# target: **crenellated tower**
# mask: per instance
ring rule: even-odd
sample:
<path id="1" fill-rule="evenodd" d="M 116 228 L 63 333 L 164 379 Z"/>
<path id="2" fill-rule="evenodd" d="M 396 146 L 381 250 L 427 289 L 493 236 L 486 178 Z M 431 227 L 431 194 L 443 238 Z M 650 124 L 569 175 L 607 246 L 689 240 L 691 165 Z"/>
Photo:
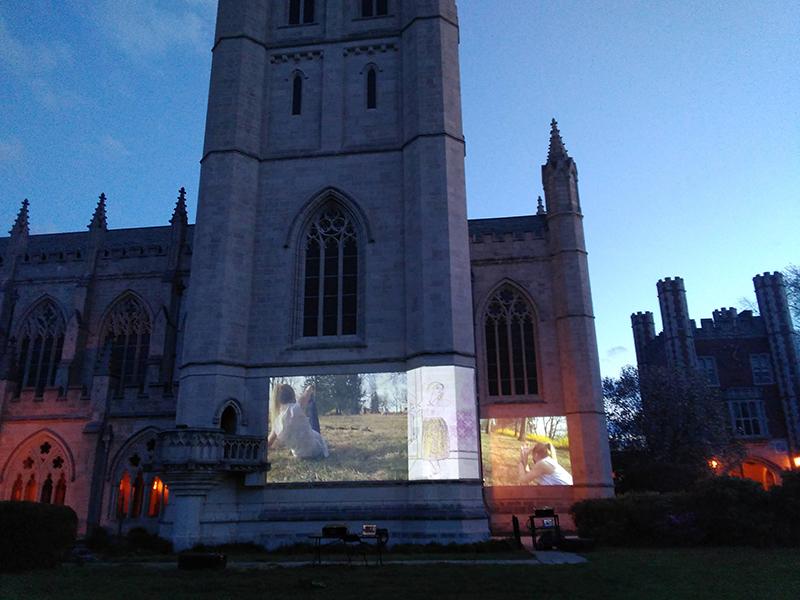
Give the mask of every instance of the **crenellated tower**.
<path id="1" fill-rule="evenodd" d="M 796 456 L 800 451 L 800 362 L 798 358 L 797 333 L 793 328 L 783 277 L 780 272 L 766 272 L 761 275 L 756 275 L 753 279 L 760 314 L 764 322 L 769 344 L 769 348 L 776 379 L 786 420 L 790 454 Z"/>
<path id="2" fill-rule="evenodd" d="M 665 340 L 666 361 L 669 366 L 680 369 L 697 368 L 697 358 L 694 341 L 694 325 L 689 317 L 684 281 L 681 277 L 667 278 L 657 281 L 657 289 Z"/>
<path id="3" fill-rule="evenodd" d="M 631 319 L 637 363 L 641 369 L 647 362 L 647 356 L 646 349 L 648 345 L 656 336 L 653 313 L 649 311 L 638 312 L 631 315 Z"/>

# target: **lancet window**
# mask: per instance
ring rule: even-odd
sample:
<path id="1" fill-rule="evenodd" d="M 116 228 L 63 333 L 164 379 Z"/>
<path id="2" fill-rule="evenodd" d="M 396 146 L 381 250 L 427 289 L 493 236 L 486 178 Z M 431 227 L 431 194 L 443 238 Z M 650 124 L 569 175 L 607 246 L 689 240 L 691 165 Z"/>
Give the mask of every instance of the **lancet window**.
<path id="1" fill-rule="evenodd" d="M 21 384 L 23 388 L 35 388 L 37 396 L 41 396 L 45 388 L 54 385 L 58 366 L 63 348 L 65 325 L 63 317 L 53 301 L 48 300 L 39 304 L 26 319 L 18 335 L 19 352 L 19 363 L 21 370 Z"/>
<path id="2" fill-rule="evenodd" d="M 484 317 L 484 331 L 487 369 L 486 374 L 489 396 L 533 395 L 538 393 L 538 385 L 535 344 L 535 320 L 532 306 L 518 290 L 509 285 L 505 285 L 496 292 L 489 301 Z"/>
<path id="3" fill-rule="evenodd" d="M 140 301 L 134 295 L 126 295 L 114 305 L 106 320 L 104 328 L 104 343 L 110 350 L 110 373 L 116 380 L 116 394 L 122 395 L 126 387 L 143 387 L 144 383 L 150 342 L 151 324 L 147 312 Z"/>
<path id="4" fill-rule="evenodd" d="M 308 227 L 305 238 L 303 328 L 304 337 L 354 335 L 357 330 L 358 289 L 358 239 L 356 227 L 349 214 L 336 203 L 330 202 L 321 209 Z"/>

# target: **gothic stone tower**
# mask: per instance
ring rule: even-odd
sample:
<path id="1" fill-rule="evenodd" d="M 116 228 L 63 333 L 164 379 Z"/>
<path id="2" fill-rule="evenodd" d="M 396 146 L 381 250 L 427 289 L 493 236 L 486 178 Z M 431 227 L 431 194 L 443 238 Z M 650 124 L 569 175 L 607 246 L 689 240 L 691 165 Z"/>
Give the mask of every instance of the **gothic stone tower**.
<path id="1" fill-rule="evenodd" d="M 409 454 L 408 483 L 265 488 L 265 437 L 267 433 L 269 379 L 306 374 L 406 372 L 410 399 L 438 382 L 448 390 L 442 410 L 465 424 L 475 424 L 474 354 L 458 54 L 458 19 L 454 0 L 221 0 L 218 9 L 191 276 L 175 429 L 161 434 L 159 462 L 172 493 L 163 532 L 181 549 L 200 541 L 248 540 L 264 543 L 317 531 L 322 522 L 367 519 L 391 524 L 393 536 L 470 541 L 484 537 L 488 530 L 481 495 L 476 427 L 460 427 L 449 456 L 433 476 Z M 236 414 L 235 436 L 222 439 L 219 427 L 222 412 L 229 408 Z M 308 257 L 324 248 L 320 262 Z"/>

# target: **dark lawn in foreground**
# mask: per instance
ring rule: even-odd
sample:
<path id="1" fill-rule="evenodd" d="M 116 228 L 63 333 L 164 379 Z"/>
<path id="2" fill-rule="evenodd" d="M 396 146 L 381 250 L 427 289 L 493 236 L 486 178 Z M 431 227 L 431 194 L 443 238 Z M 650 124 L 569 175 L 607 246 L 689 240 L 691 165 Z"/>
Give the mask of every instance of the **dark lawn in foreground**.
<path id="1" fill-rule="evenodd" d="M 588 555 L 589 564 L 556 566 L 521 566 L 444 565 L 365 567 L 326 566 L 246 571 L 229 570 L 215 573 L 190 573 L 137 566 L 117 567 L 64 567 L 59 570 L 0 576 L 0 599 L 11 600 L 117 598 L 121 599 L 174 600 L 214 598 L 244 600 L 253 599 L 346 598 L 415 599 L 464 598 L 499 599 L 645 599 L 649 600 L 689 598 L 706 599 L 795 599 L 800 597 L 800 558 L 794 550 L 761 550 L 746 548 L 707 549 L 600 550 Z M 312 587 L 312 581 L 326 587 Z"/>

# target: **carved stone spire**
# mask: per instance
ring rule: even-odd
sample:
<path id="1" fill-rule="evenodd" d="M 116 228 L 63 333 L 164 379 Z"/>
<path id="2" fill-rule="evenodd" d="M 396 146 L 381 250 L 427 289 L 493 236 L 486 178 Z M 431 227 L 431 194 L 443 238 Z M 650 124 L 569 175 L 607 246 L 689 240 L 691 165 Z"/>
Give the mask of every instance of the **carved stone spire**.
<path id="1" fill-rule="evenodd" d="M 558 126 L 557 121 L 553 118 L 551 122 L 550 140 L 548 154 L 548 162 L 555 162 L 564 158 L 568 158 L 568 154 L 563 142 Z"/>
<path id="2" fill-rule="evenodd" d="M 15 221 L 9 233 L 13 236 L 20 235 L 20 234 L 27 235 L 29 234 L 29 203 L 28 199 L 24 199 Z"/>
<path id="3" fill-rule="evenodd" d="M 175 208 L 170 222 L 173 226 L 178 225 L 186 226 L 188 223 L 188 216 L 186 204 L 186 192 L 184 187 L 180 187 L 179 194 Z"/>
<path id="4" fill-rule="evenodd" d="M 100 193 L 99 200 L 88 228 L 91 230 L 107 230 L 106 201 L 106 197 L 104 193 Z"/>
<path id="5" fill-rule="evenodd" d="M 544 206 L 543 201 L 541 196 L 538 196 L 537 201 L 537 210 L 536 214 L 539 215 L 545 215 L 546 213 Z"/>

